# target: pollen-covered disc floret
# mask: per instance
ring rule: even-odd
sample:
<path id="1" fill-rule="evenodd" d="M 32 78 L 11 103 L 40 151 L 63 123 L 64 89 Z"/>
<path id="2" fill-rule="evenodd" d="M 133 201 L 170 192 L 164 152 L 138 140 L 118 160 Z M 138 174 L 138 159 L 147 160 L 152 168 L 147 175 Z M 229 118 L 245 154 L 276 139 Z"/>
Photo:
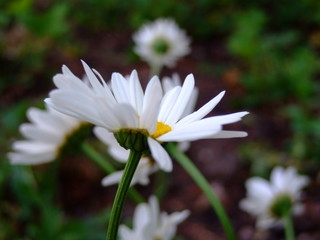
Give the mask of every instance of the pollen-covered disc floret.
<path id="1" fill-rule="evenodd" d="M 64 113 L 104 128 L 115 135 L 120 145 L 128 149 L 145 151 L 146 142 L 148 150 L 161 169 L 171 171 L 172 163 L 168 154 L 162 146 L 163 142 L 180 142 L 196 140 L 206 138 L 226 138 L 247 136 L 245 132 L 221 130 L 223 125 L 240 121 L 248 112 L 241 112 L 213 117 L 203 118 L 218 104 L 225 92 L 221 93 L 195 112 L 185 115 L 185 111 L 194 92 L 194 78 L 192 74 L 188 75 L 181 86 L 176 86 L 164 93 L 159 79 L 155 75 L 147 85 L 145 91 L 142 89 L 136 70 L 127 79 L 118 73 L 113 73 L 111 79 L 111 87 L 108 86 L 97 71 L 91 69 L 83 62 L 84 67 L 90 86 L 86 85 L 64 65 L 61 74 L 57 74 L 54 78 L 54 82 L 58 88 L 50 93 L 50 98 L 46 99 L 47 104 Z"/>
<path id="2" fill-rule="evenodd" d="M 166 240 L 170 240 L 174 238 L 178 224 L 179 224 L 187 218 L 189 214 L 189 210 L 185 210 L 180 212 L 176 212 L 169 214 L 165 212 L 160 213 L 158 200 L 154 196 L 150 197 L 150 198 L 148 203 L 139 204 L 135 210 L 133 220 L 133 228 L 131 229 L 124 225 L 121 225 L 119 229 L 119 236 L 120 240 L 159 240 L 157 239 Z"/>
<path id="3" fill-rule="evenodd" d="M 298 175 L 295 168 L 291 167 L 284 169 L 281 167 L 276 167 L 272 172 L 270 182 L 269 182 L 264 179 L 257 177 L 250 178 L 246 183 L 247 193 L 247 197 L 240 202 L 240 208 L 257 217 L 257 226 L 260 228 L 268 228 L 282 223 L 282 219 L 288 214 L 300 214 L 303 210 L 303 205 L 299 202 L 302 188 L 308 184 L 308 177 Z"/>
<path id="4" fill-rule="evenodd" d="M 135 47 L 135 51 L 140 57 L 146 61 L 152 66 L 162 67 L 163 66 L 173 67 L 178 59 L 184 56 L 190 52 L 190 40 L 187 36 L 185 32 L 179 28 L 175 22 L 171 19 L 158 19 L 155 21 L 144 25 L 134 34 L 133 39 L 136 45 Z"/>
<path id="5" fill-rule="evenodd" d="M 85 133 L 85 123 L 77 119 L 56 111 L 49 106 L 48 105 L 46 110 L 42 110 L 37 108 L 30 108 L 27 112 L 27 116 L 31 123 L 25 123 L 20 126 L 20 133 L 27 139 L 17 141 L 12 144 L 13 152 L 8 153 L 8 158 L 12 164 L 38 164 L 48 162 L 54 160 L 62 154 L 68 152 L 68 145 L 72 144 L 76 144 L 75 141 L 81 140 L 81 136 Z M 77 138 L 73 138 L 76 134 Z"/>

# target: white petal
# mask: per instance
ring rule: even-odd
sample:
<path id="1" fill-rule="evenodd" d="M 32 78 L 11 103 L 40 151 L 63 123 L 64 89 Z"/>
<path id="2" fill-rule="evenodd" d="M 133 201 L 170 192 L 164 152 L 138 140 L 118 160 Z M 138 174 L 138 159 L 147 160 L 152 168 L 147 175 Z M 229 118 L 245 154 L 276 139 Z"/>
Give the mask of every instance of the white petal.
<path id="1" fill-rule="evenodd" d="M 112 114 L 114 114 L 117 119 L 118 123 L 120 124 L 120 128 L 127 128 L 134 129 L 138 128 L 139 124 L 139 119 L 137 114 L 131 105 L 125 104 L 117 104 L 115 105 L 114 105 L 112 110 Z"/>
<path id="2" fill-rule="evenodd" d="M 177 122 L 180 118 L 184 111 L 189 101 L 193 91 L 194 87 L 194 78 L 192 74 L 189 74 L 186 78 L 183 85 L 180 93 L 176 101 L 177 102 L 171 103 L 174 104 L 174 105 L 165 123 L 166 124 L 170 126 L 171 126 Z"/>
<path id="3" fill-rule="evenodd" d="M 111 132 L 110 132 L 104 128 L 100 127 L 95 127 L 93 130 L 94 134 L 104 143 L 108 146 L 108 151 L 111 156 L 120 162 L 121 162 L 125 163 L 128 159 L 129 153 L 131 151 L 124 149 L 126 148 L 121 147 L 115 138 L 113 133 Z"/>
<path id="4" fill-rule="evenodd" d="M 64 137 L 67 133 L 64 134 L 57 129 L 56 132 L 54 132 L 50 129 L 43 129 L 31 124 L 23 124 L 21 125 L 20 126 L 20 131 L 26 138 L 41 142 L 42 141 L 54 144 L 59 144 L 62 140 L 63 142 Z"/>
<path id="5" fill-rule="evenodd" d="M 152 156 L 159 165 L 159 167 L 163 170 L 168 172 L 172 171 L 172 163 L 171 159 L 165 149 L 155 140 L 149 137 L 148 138 L 148 143 Z"/>
<path id="6" fill-rule="evenodd" d="M 218 133 L 208 137 L 209 138 L 233 138 L 246 137 L 248 134 L 246 132 L 240 131 L 235 131 L 221 130 L 223 131 L 219 131 Z"/>
<path id="7" fill-rule="evenodd" d="M 96 110 L 94 100 L 86 96 L 77 93 L 69 90 L 55 90 L 50 92 L 50 98 L 45 99 L 45 102 L 51 107 L 62 113 L 81 119 L 81 120 L 90 122 L 94 124 L 100 125 L 101 123 L 99 116 Z"/>
<path id="8" fill-rule="evenodd" d="M 97 70 L 93 69 L 92 69 L 94 73 L 98 76 L 103 86 L 104 90 L 105 91 L 101 91 L 100 95 L 101 97 L 105 97 L 107 101 L 108 101 L 112 104 L 115 104 L 116 102 L 116 101 L 110 89 L 105 81 L 101 75 Z"/>
<path id="9" fill-rule="evenodd" d="M 93 88 L 94 92 L 100 96 L 104 96 L 104 97 L 108 98 L 109 101 L 112 101 L 113 97 L 111 95 L 110 90 L 109 93 L 99 81 L 98 79 L 91 69 L 85 62 L 81 60 L 82 63 L 87 76 L 89 81 Z"/>
<path id="10" fill-rule="evenodd" d="M 256 197 L 266 202 L 273 198 L 273 194 L 272 187 L 269 182 L 264 179 L 262 179 L 258 177 L 254 177 L 247 180 L 246 185 L 247 190 L 250 197 Z"/>
<path id="11" fill-rule="evenodd" d="M 198 110 L 182 119 L 175 125 L 178 127 L 184 125 L 188 123 L 196 121 L 201 119 L 209 113 L 220 101 L 224 95 L 225 93 L 225 91 L 224 91 L 220 93 L 206 104 L 203 106 Z"/>
<path id="12" fill-rule="evenodd" d="M 214 119 L 206 118 L 189 124 L 186 126 L 177 129 L 173 129 L 173 130 L 157 138 L 158 141 L 164 142 L 177 141 L 177 142 L 184 141 L 192 141 L 197 140 L 211 136 L 221 131 L 222 128 L 221 125 L 215 124 L 216 121 Z"/>
<path id="13" fill-rule="evenodd" d="M 106 102 L 105 102 L 103 98 L 95 98 L 94 100 L 96 109 L 98 110 L 98 120 L 99 118 L 102 123 L 103 124 L 96 124 L 96 125 L 104 127 L 110 131 L 111 132 L 113 132 L 121 128 L 121 125 L 117 117 L 113 112 L 113 106 L 111 106 Z"/>
<path id="14" fill-rule="evenodd" d="M 117 73 L 113 73 L 111 78 L 112 90 L 116 99 L 118 103 L 130 103 L 129 94 L 129 86 L 128 82 L 121 74 Z"/>
<path id="15" fill-rule="evenodd" d="M 103 178 L 101 182 L 102 186 L 108 186 L 119 183 L 123 175 L 123 171 L 117 171 Z"/>
<path id="16" fill-rule="evenodd" d="M 285 184 L 286 185 L 289 183 L 286 181 L 285 174 L 285 170 L 281 167 L 277 167 L 275 168 L 274 168 L 271 174 L 270 179 L 270 180 L 274 186 L 274 187 L 280 191 L 285 189 L 286 188 Z"/>
<path id="17" fill-rule="evenodd" d="M 86 95 L 90 95 L 89 96 L 93 94 L 92 90 L 80 79 L 73 75 L 57 74 L 53 77 L 53 81 L 57 88 L 62 89 L 72 89 L 75 91 L 80 92 Z"/>
<path id="18" fill-rule="evenodd" d="M 159 111 L 158 121 L 165 122 L 166 122 L 169 115 L 174 104 L 172 103 L 176 102 L 181 90 L 181 87 L 179 86 L 175 87 L 173 89 L 166 93 L 162 100 L 161 104 L 160 113 Z"/>
<path id="19" fill-rule="evenodd" d="M 136 235 L 137 235 L 134 231 L 130 230 L 127 226 L 123 225 L 122 225 L 120 226 L 119 227 L 119 235 L 121 240 L 139 240 Z"/>
<path id="20" fill-rule="evenodd" d="M 55 151 L 52 151 L 48 152 L 38 153 L 32 154 L 28 154 L 18 153 L 14 152 L 8 153 L 8 159 L 9 159 L 11 164 L 28 165 L 34 165 L 38 164 L 45 163 L 52 161 L 56 158 L 56 153 Z"/>
<path id="21" fill-rule="evenodd" d="M 48 143 L 31 141 L 24 140 L 22 141 L 17 141 L 12 144 L 13 151 L 14 150 L 19 152 L 23 152 L 33 154 L 44 153 L 49 152 L 56 151 L 57 146 L 53 144 Z"/>
<path id="22" fill-rule="evenodd" d="M 38 109 L 32 107 L 28 109 L 27 114 L 28 119 L 34 124 L 38 126 L 43 128 L 50 129 L 53 131 L 56 131 L 56 127 L 60 127 L 65 125 L 65 121 L 63 119 L 56 116 L 54 115 L 58 112 L 56 110 L 54 114 L 52 111 L 54 110 L 49 106 L 48 105 L 47 110 L 48 111 Z M 61 114 L 62 116 L 62 113 L 58 113 Z"/>
<path id="23" fill-rule="evenodd" d="M 194 111 L 196 103 L 198 98 L 198 94 L 199 92 L 197 88 L 194 88 L 194 89 L 187 105 L 181 117 L 182 118 L 190 114 Z"/>
<path id="24" fill-rule="evenodd" d="M 162 96 L 162 90 L 160 82 L 158 78 L 159 77 L 153 77 L 148 84 L 146 88 L 145 95 L 143 103 L 143 113 L 140 120 L 140 128 L 144 128 L 148 130 L 149 134 L 153 134 L 155 131 L 156 126 L 157 122 L 157 117 L 159 112 L 160 104 Z"/>
<path id="25" fill-rule="evenodd" d="M 144 94 L 136 71 L 135 70 L 131 73 L 129 81 L 129 87 L 131 103 L 134 107 L 139 115 L 143 114 L 142 113 L 143 102 Z"/>
<path id="26" fill-rule="evenodd" d="M 175 212 L 171 214 L 170 215 L 170 221 L 174 224 L 178 224 L 185 220 L 190 214 L 190 211 L 189 210 L 185 210 L 180 212 Z"/>
<path id="27" fill-rule="evenodd" d="M 139 204 L 136 208 L 134 213 L 133 220 L 134 228 L 137 229 L 138 232 L 142 232 L 142 231 L 149 223 L 152 220 L 149 213 L 148 205 L 145 203 L 141 204 Z"/>

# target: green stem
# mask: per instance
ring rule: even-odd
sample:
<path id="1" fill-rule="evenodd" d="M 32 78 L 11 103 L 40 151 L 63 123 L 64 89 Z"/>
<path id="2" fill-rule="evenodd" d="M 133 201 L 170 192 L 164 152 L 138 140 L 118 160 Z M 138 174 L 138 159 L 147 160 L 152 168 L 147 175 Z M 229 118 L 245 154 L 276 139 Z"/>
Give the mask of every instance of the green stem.
<path id="1" fill-rule="evenodd" d="M 81 147 L 83 152 L 96 164 L 106 173 L 109 174 L 113 173 L 116 170 L 112 164 L 111 164 L 104 158 L 93 148 L 88 144 L 86 143 L 82 143 Z M 135 202 L 139 204 L 140 203 L 145 202 L 144 198 L 140 195 L 138 191 L 131 187 L 128 193 L 131 199 L 135 201 Z"/>
<path id="2" fill-rule="evenodd" d="M 175 143 L 169 143 L 165 146 L 170 155 L 172 155 L 177 161 L 188 173 L 201 189 L 208 199 L 216 213 L 223 228 L 229 240 L 234 240 L 236 239 L 234 231 L 230 221 L 223 207 L 214 192 L 211 186 L 198 169 L 186 155 L 177 149 Z"/>
<path id="3" fill-rule="evenodd" d="M 155 185 L 154 190 L 155 188 L 154 194 L 159 200 L 163 199 L 167 192 L 169 187 L 169 183 L 171 179 L 170 180 L 170 175 L 166 172 L 161 171 L 157 171 L 155 177 Z"/>
<path id="4" fill-rule="evenodd" d="M 116 240 L 117 238 L 118 229 L 122 210 L 130 184 L 140 159 L 143 153 L 130 150 L 130 154 L 128 160 L 126 164 L 122 178 L 119 184 L 113 204 L 110 216 L 109 226 L 108 228 L 106 240 Z"/>
<path id="5" fill-rule="evenodd" d="M 292 219 L 290 211 L 287 212 L 289 213 L 285 215 L 283 219 L 284 223 L 285 232 L 286 238 L 286 240 L 294 240 L 295 238 L 294 228 L 293 226 Z"/>
<path id="6" fill-rule="evenodd" d="M 84 142 L 83 142 L 81 146 L 83 152 L 97 165 L 108 174 L 112 173 L 112 172 L 116 171 L 116 170 L 112 164 L 109 163 L 111 162 L 106 161 L 106 159 L 100 155 L 97 151 L 88 144 Z"/>
<path id="7" fill-rule="evenodd" d="M 158 64 L 159 65 L 151 65 L 150 68 L 151 66 L 150 73 L 150 77 L 153 77 L 155 75 L 159 76 L 161 71 L 162 66 Z"/>

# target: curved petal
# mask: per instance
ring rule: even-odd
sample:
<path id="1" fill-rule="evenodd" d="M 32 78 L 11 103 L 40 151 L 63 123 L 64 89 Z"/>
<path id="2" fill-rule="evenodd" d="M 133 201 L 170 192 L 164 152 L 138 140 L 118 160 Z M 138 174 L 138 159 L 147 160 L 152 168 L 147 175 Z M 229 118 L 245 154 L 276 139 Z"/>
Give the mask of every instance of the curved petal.
<path id="1" fill-rule="evenodd" d="M 111 113 L 112 114 L 117 118 L 117 122 L 119 123 L 120 128 L 126 128 L 135 129 L 139 127 L 139 121 L 137 113 L 135 111 L 131 105 L 125 104 L 117 104 L 115 105 L 114 105 L 112 110 Z"/>
<path id="2" fill-rule="evenodd" d="M 169 132 L 158 137 L 157 140 L 162 142 L 178 141 L 176 142 L 185 141 L 189 141 L 198 140 L 202 138 L 206 138 L 215 134 L 216 134 L 222 130 L 222 126 L 219 124 L 215 124 L 216 121 L 213 119 L 208 118 L 193 122 L 183 127 L 181 127 L 177 129 L 173 128 L 172 131 Z"/>
<path id="3" fill-rule="evenodd" d="M 185 117 L 178 122 L 176 124 L 177 127 L 182 126 L 189 123 L 199 120 L 206 116 L 209 112 L 211 112 L 214 107 L 218 104 L 224 95 L 225 93 L 225 91 L 223 91 L 220 93 L 199 109 L 191 114 Z"/>
<path id="4" fill-rule="evenodd" d="M 128 82 L 121 74 L 117 73 L 113 73 L 111 79 L 112 90 L 116 99 L 118 103 L 125 103 L 130 104 L 129 93 L 129 84 Z"/>
<path id="5" fill-rule="evenodd" d="M 54 160 L 56 157 L 56 152 L 54 151 L 46 151 L 48 152 L 36 153 L 32 154 L 28 154 L 12 152 L 8 153 L 8 159 L 9 159 L 11 164 L 28 165 L 33 165 L 50 162 Z"/>
<path id="6" fill-rule="evenodd" d="M 235 131 L 223 130 L 213 135 L 208 137 L 209 138 L 217 138 L 221 139 L 226 138 L 233 138 L 246 137 L 248 134 L 246 132 L 240 131 Z"/>
<path id="7" fill-rule="evenodd" d="M 180 86 L 176 86 L 165 94 L 161 102 L 161 105 L 158 117 L 158 121 L 165 122 L 166 122 L 169 115 L 173 106 L 174 106 L 173 103 L 176 102 L 181 90 L 181 88 Z"/>
<path id="8" fill-rule="evenodd" d="M 166 151 L 161 145 L 160 143 L 159 143 L 155 140 L 149 137 L 148 138 L 148 143 L 152 156 L 159 165 L 159 167 L 163 170 L 168 172 L 172 171 L 172 163 L 171 159 Z"/>
<path id="9" fill-rule="evenodd" d="M 41 142 L 42 141 L 49 143 L 55 144 L 59 144 L 62 140 L 63 139 L 65 134 L 68 134 L 68 132 L 64 133 L 59 131 L 59 129 L 56 129 L 55 133 L 52 129 L 40 128 L 34 125 L 30 124 L 22 124 L 20 127 L 20 131 L 26 138 L 37 141 Z"/>
<path id="10" fill-rule="evenodd" d="M 189 101 L 193 91 L 194 87 L 194 78 L 192 74 L 189 74 L 186 78 L 184 82 L 179 95 L 176 101 L 177 102 L 171 103 L 175 105 L 172 108 L 168 117 L 164 123 L 170 126 L 171 126 L 177 122 L 180 118 L 184 111 Z"/>
<path id="11" fill-rule="evenodd" d="M 103 178 L 101 182 L 102 186 L 109 186 L 120 182 L 121 179 L 123 174 L 123 171 L 118 171 L 114 172 Z"/>
<path id="12" fill-rule="evenodd" d="M 140 83 L 137 72 L 136 70 L 133 70 L 131 74 L 129 79 L 129 83 L 130 101 L 131 103 L 134 107 L 139 115 L 143 114 L 142 113 L 143 101 L 144 95 L 143 90 Z"/>
<path id="13" fill-rule="evenodd" d="M 140 128 L 144 128 L 148 130 L 149 134 L 153 134 L 155 131 L 156 126 L 157 122 L 157 118 L 159 111 L 162 95 L 162 90 L 161 85 L 159 80 L 156 76 L 152 78 L 147 86 L 143 103 L 143 113 L 140 119 Z"/>
<path id="14" fill-rule="evenodd" d="M 95 127 L 93 130 L 94 134 L 104 143 L 107 145 L 108 151 L 110 155 L 120 162 L 124 163 L 127 161 L 129 154 L 130 151 L 125 149 L 126 148 L 121 147 L 115 138 L 113 133 L 104 128 L 100 127 Z"/>

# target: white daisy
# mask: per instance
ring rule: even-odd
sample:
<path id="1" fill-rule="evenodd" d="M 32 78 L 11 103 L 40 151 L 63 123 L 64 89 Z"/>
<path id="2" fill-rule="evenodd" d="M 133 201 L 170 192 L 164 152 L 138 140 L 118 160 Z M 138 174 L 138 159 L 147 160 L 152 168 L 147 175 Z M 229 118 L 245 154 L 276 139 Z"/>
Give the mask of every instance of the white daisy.
<path id="1" fill-rule="evenodd" d="M 97 138 L 108 146 L 108 151 L 112 157 L 122 163 L 126 163 L 129 156 L 130 151 L 120 146 L 112 133 L 105 129 L 100 127 L 95 127 L 93 131 Z M 149 176 L 158 170 L 159 168 L 158 164 L 149 157 L 147 156 L 143 156 L 140 161 L 138 165 L 132 180 L 131 186 L 137 184 L 146 185 L 150 183 Z M 181 86 L 181 82 L 180 78 L 178 74 L 173 74 L 172 78 L 168 77 L 164 77 L 161 82 L 165 93 L 167 92 L 176 86 Z M 102 186 L 108 186 L 114 184 L 119 183 L 123 174 L 123 170 L 117 171 L 107 176 L 102 179 Z M 195 87 L 190 100 L 183 115 L 184 116 L 192 112 L 194 108 L 196 101 L 198 93 L 198 89 Z M 190 143 L 188 142 L 179 142 L 178 148 L 182 151 L 186 151 L 189 147 Z M 126 79 L 129 80 L 130 76 L 126 76 Z"/>
<path id="2" fill-rule="evenodd" d="M 307 177 L 298 175 L 295 168 L 291 167 L 284 169 L 281 167 L 275 167 L 271 174 L 271 181 L 269 182 L 264 179 L 257 177 L 250 178 L 246 183 L 247 193 L 247 197 L 240 202 L 240 208 L 257 217 L 257 227 L 262 228 L 268 228 L 282 223 L 281 218 L 290 211 L 293 214 L 299 214 L 303 212 L 303 207 L 299 201 L 301 194 L 301 189 L 307 185 L 309 181 Z"/>
<path id="3" fill-rule="evenodd" d="M 161 68 L 163 66 L 173 67 L 178 59 L 183 56 L 187 55 L 190 51 L 190 40 L 184 31 L 180 29 L 174 21 L 170 19 L 159 19 L 153 22 L 144 25 L 133 35 L 133 39 L 136 45 L 135 51 L 140 57 L 146 61 L 152 66 L 157 68 Z"/>
<path id="4" fill-rule="evenodd" d="M 38 164 L 51 161 L 57 158 L 61 152 L 66 150 L 66 146 L 71 137 L 84 125 L 84 122 L 56 111 L 49 106 L 48 105 L 46 110 L 42 110 L 35 108 L 30 108 L 27 112 L 27 116 L 31 123 L 25 123 L 20 126 L 20 133 L 27 139 L 14 142 L 12 147 L 15 152 L 8 153 L 8 158 L 12 164 Z"/>
<path id="5" fill-rule="evenodd" d="M 62 69 L 63 73 L 55 76 L 54 81 L 58 89 L 51 92 L 46 102 L 57 110 L 104 128 L 113 133 L 121 146 L 127 149 L 144 152 L 150 151 L 153 158 L 164 171 L 171 171 L 172 163 L 168 154 L 160 144 L 164 142 L 179 142 L 196 140 L 206 138 L 219 138 L 242 137 L 247 136 L 245 132 L 221 130 L 223 125 L 240 121 L 248 112 L 241 112 L 220 116 L 203 118 L 212 110 L 221 99 L 225 92 L 221 93 L 198 110 L 182 118 L 182 116 L 193 92 L 194 86 L 194 78 L 192 74 L 187 76 L 182 86 L 176 86 L 163 96 L 161 84 L 157 76 L 153 77 L 149 82 L 144 93 L 139 80 L 136 71 L 132 72 L 128 81 L 120 73 L 113 73 L 111 80 L 111 90 L 97 71 L 91 69 L 83 62 L 84 67 L 91 86 L 89 88 L 64 65 Z M 96 78 L 97 74 L 101 81 Z"/>
<path id="6" fill-rule="evenodd" d="M 95 127 L 93 130 L 94 134 L 104 143 L 108 146 L 108 151 L 112 157 L 119 162 L 126 163 L 128 159 L 130 151 L 120 146 L 113 134 L 104 128 L 100 127 Z M 159 169 L 158 163 L 157 165 L 151 158 L 147 156 L 143 156 L 140 160 L 131 182 L 131 186 L 136 184 L 147 185 L 150 181 L 148 176 L 155 172 Z M 103 178 L 101 182 L 103 186 L 107 186 L 119 183 L 121 179 L 123 174 L 123 170 L 117 171 Z"/>
<path id="7" fill-rule="evenodd" d="M 119 236 L 121 240 L 153 240 L 157 239 L 166 240 L 171 240 L 175 236 L 177 225 L 186 219 L 189 215 L 189 211 L 185 210 L 180 212 L 175 212 L 171 214 L 167 214 L 166 212 L 159 213 L 159 205 L 157 200 L 153 195 L 149 200 L 149 204 L 145 203 L 139 204 L 135 210 L 134 214 L 133 223 L 133 229 L 129 229 L 127 226 L 121 225 L 119 229 Z"/>

